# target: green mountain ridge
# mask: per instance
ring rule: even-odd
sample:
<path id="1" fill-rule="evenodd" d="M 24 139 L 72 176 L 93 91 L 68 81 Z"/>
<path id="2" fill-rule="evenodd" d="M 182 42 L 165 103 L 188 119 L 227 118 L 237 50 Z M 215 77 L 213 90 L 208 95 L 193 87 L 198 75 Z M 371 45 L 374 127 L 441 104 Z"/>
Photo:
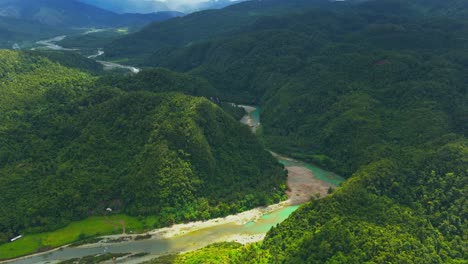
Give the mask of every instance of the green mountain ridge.
<path id="1" fill-rule="evenodd" d="M 285 221 L 269 231 L 264 241 L 243 246 L 235 243 L 219 243 L 193 252 L 159 258 L 149 263 L 466 263 L 468 230 L 467 200 L 468 184 L 467 99 L 468 70 L 466 1 L 385 0 L 341 2 L 272 0 L 246 2 L 223 9 L 206 11 L 148 26 L 141 31 L 114 41 L 104 50 L 109 58 L 125 58 L 146 68 L 138 75 L 93 77 L 76 69 L 80 63 L 69 69 L 35 54 L 4 52 L 0 61 L 0 134 L 0 193 L 0 233 L 3 242 L 20 230 L 28 233 L 54 229 L 74 220 L 101 213 L 109 206 L 120 212 L 136 215 L 158 215 L 155 226 L 225 215 L 283 199 L 285 177 L 283 169 L 264 148 L 327 168 L 349 179 L 328 197 L 307 202 Z M 260 105 L 262 125 L 255 138 L 248 129 L 207 99 L 193 96 L 213 97 L 213 101 L 243 102 Z"/>
<path id="2" fill-rule="evenodd" d="M 248 129 L 205 98 L 166 92 L 184 78 L 194 86 L 204 84 L 188 76 L 174 75 L 168 71 L 154 72 L 167 81 L 160 84 L 147 83 L 124 90 L 98 83 L 98 79 L 76 70 L 65 68 L 42 57 L 28 53 L 1 51 L 2 62 L 1 69 L 2 78 L 0 103 L 1 107 L 0 187 L 1 191 L 0 236 L 3 243 L 16 233 L 32 233 L 59 228 L 70 222 L 92 215 L 104 215 L 106 207 L 112 207 L 114 211 L 134 215 L 157 215 L 156 228 L 178 222 L 221 216 L 283 199 L 285 176 L 282 166 L 265 150 Z"/>
<path id="3" fill-rule="evenodd" d="M 180 47 L 192 45 L 194 43 L 211 38 L 232 35 L 255 23 L 258 19 L 267 16 L 277 16 L 294 12 L 299 12 L 304 8 L 311 6 L 327 6 L 333 4 L 326 0 L 296 0 L 292 1 L 278 0 L 269 0 L 267 1 L 248 1 L 237 4 L 218 10 L 207 10 L 198 12 L 166 22 L 150 24 L 140 31 L 113 41 L 104 47 L 107 58 L 119 58 L 124 57 L 129 59 L 133 63 L 141 63 L 145 58 L 153 53 L 168 47 Z"/>
<path id="4" fill-rule="evenodd" d="M 151 24 L 139 31 L 111 42 L 105 46 L 106 57 L 111 59 L 120 58 L 130 59 L 132 63 L 144 65 L 149 63 L 145 60 L 154 53 L 163 52 L 167 49 L 185 47 L 210 39 L 223 38 L 256 31 L 258 23 L 268 23 L 270 18 L 284 18 L 289 19 L 296 15 L 300 16 L 307 11 L 318 10 L 326 13 L 331 12 L 341 13 L 368 12 L 368 19 L 378 19 L 380 15 L 387 16 L 392 13 L 399 17 L 405 16 L 428 17 L 441 17 L 462 18 L 466 17 L 467 4 L 464 0 L 433 1 L 415 0 L 408 1 L 400 0 L 345 1 L 313 0 L 270 0 L 266 1 L 247 1 L 218 10 L 208 10 L 194 13 L 174 20 Z M 275 24 L 269 24 L 273 28 L 279 25 L 280 20 Z"/>
<path id="5" fill-rule="evenodd" d="M 467 78 L 464 72 L 466 54 L 463 49 L 468 43 L 459 37 L 468 31 L 468 25 L 460 20 L 437 20 L 431 23 L 419 18 L 382 16 L 369 19 L 367 10 L 357 13 L 340 12 L 336 13 L 319 9 L 304 14 L 281 18 L 267 18 L 256 23 L 257 30 L 227 38 L 205 42 L 181 49 L 166 49 L 146 59 L 145 65 L 166 67 L 204 77 L 218 90 L 222 97 L 232 101 L 254 101 L 261 104 L 264 111 L 264 137 L 274 150 L 310 159 L 332 169 L 343 175 L 350 175 L 361 165 L 369 162 L 383 153 L 391 153 L 392 141 L 408 146 L 412 144 L 417 145 L 451 131 L 462 133 L 467 130 L 463 122 L 464 102 L 463 88 Z M 446 69 L 447 75 L 441 72 L 441 68 Z M 338 165 L 337 161 L 346 163 Z"/>
<path id="6" fill-rule="evenodd" d="M 229 34 L 220 34 L 213 30 L 213 35 L 200 41 L 194 31 L 195 44 L 157 48 L 140 46 L 141 56 L 133 54 L 141 65 L 165 67 L 204 78 L 216 88 L 221 98 L 258 104 L 262 110 L 261 138 L 269 148 L 280 153 L 319 164 L 349 178 L 345 184 L 329 197 L 306 204 L 283 223 L 270 231 L 263 242 L 242 247 L 228 244 L 219 244 L 191 253 L 161 258 L 153 263 L 214 263 L 221 258 L 228 263 L 465 263 L 467 230 L 466 200 L 467 184 L 466 97 L 467 71 L 466 36 L 468 28 L 465 17 L 467 7 L 463 1 L 404 1 L 388 0 L 336 6 L 316 6 L 295 14 L 259 18 Z M 142 43 L 136 34 L 132 36 L 137 46 Z M 167 27 L 177 25 L 170 20 Z"/>

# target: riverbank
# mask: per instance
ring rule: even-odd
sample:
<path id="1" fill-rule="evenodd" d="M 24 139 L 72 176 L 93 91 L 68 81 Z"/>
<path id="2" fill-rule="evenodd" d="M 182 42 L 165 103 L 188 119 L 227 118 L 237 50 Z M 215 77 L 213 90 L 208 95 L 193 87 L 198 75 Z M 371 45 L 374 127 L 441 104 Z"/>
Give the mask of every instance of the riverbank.
<path id="1" fill-rule="evenodd" d="M 47 261 L 64 260 L 83 257 L 89 255 L 107 253 L 148 253 L 148 257 L 185 252 L 198 249 L 212 243 L 233 241 L 245 244 L 261 241 L 271 227 L 281 223 L 303 203 L 315 197 L 325 197 L 328 193 L 328 188 L 337 186 L 326 179 L 330 173 L 316 177 L 315 172 L 322 173 L 324 171 L 311 165 L 307 164 L 272 153 L 285 167 L 288 171 L 287 185 L 288 200 L 271 206 L 257 208 L 233 215 L 221 218 L 175 225 L 168 227 L 147 231 L 144 240 L 136 239 L 143 234 L 135 234 L 143 231 L 144 227 L 154 225 L 152 217 L 141 219 L 122 215 L 113 217 L 113 223 L 120 223 L 124 217 L 128 234 L 101 236 L 98 243 L 88 244 L 76 247 L 61 247 L 55 250 L 14 259 L 6 262 L 26 264 Z M 71 225 L 79 225 L 76 230 L 70 227 L 47 234 L 38 234 L 37 240 L 33 238 L 37 235 L 27 237 L 15 243 L 20 243 L 39 241 L 43 242 L 49 239 L 57 239 L 61 233 L 67 233 L 69 238 L 71 229 L 74 233 L 74 241 L 78 235 L 88 228 L 92 227 L 88 234 L 106 233 L 106 229 L 115 233 L 121 231 L 118 226 L 109 225 L 109 219 L 94 218 L 94 224 L 88 225 L 80 225 L 83 221 Z M 241 121 L 255 129 L 260 126 L 258 109 L 250 106 L 243 106 L 248 114 Z M 63 241 L 58 246 L 71 243 Z M 100 227 L 96 227 L 96 223 L 100 224 Z"/>
<path id="2" fill-rule="evenodd" d="M 246 211 L 240 213 L 235 215 L 231 215 L 223 218 L 218 218 L 205 221 L 199 221 L 193 222 L 186 224 L 177 224 L 170 227 L 155 230 L 148 233 L 157 237 L 167 238 L 171 238 L 189 233 L 203 229 L 232 223 L 238 225 L 244 225 L 250 222 L 254 222 L 258 221 L 261 217 L 265 215 L 273 212 L 285 207 L 291 205 L 290 200 L 288 200 L 283 202 L 265 207 L 261 207 Z M 256 238 L 261 240 L 258 235 L 254 238 L 249 238 L 241 235 L 232 236 L 233 239 L 237 239 L 236 241 L 244 244 L 257 241 L 259 240 L 251 241 L 251 240 Z M 225 241 L 231 241 L 230 239 Z"/>
<path id="3" fill-rule="evenodd" d="M 243 108 L 246 112 L 247 113 L 240 121 L 241 123 L 249 126 L 254 134 L 255 134 L 257 130 L 260 126 L 260 122 L 259 118 L 256 118 L 253 116 L 254 112 L 258 111 L 258 108 L 256 107 L 244 105 L 238 105 L 238 106 Z"/>

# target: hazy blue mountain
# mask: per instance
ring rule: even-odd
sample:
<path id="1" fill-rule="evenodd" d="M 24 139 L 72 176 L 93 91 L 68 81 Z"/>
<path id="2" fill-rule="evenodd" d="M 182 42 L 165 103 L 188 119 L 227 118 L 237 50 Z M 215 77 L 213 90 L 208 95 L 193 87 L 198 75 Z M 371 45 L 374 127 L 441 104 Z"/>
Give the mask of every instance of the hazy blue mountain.
<path id="1" fill-rule="evenodd" d="M 16 43 L 32 42 L 60 35 L 67 35 L 79 28 L 100 27 L 129 27 L 137 29 L 151 22 L 158 22 L 182 15 L 181 13 L 171 11 L 148 14 L 119 14 L 93 6 L 74 0 L 0 0 L 0 48 L 11 48 L 16 47 Z"/>
<path id="2" fill-rule="evenodd" d="M 197 0 L 193 1 L 175 0 L 167 0 L 163 1 L 153 0 L 154 1 L 146 0 L 79 0 L 82 2 L 119 13 L 147 13 L 165 11 L 173 10 L 188 13 L 208 9 L 216 9 L 225 7 L 245 0 Z"/>
<path id="3" fill-rule="evenodd" d="M 157 1 L 128 0 L 79 0 L 81 2 L 118 13 L 149 13 L 165 11 L 170 11 L 169 7 L 165 3 Z"/>
<path id="4" fill-rule="evenodd" d="M 241 2 L 246 1 L 244 0 L 208 0 L 206 1 L 194 4 L 179 4 L 172 7 L 176 10 L 188 13 L 189 12 L 199 11 L 203 10 L 212 9 L 218 9 L 222 8 Z"/>
<path id="5" fill-rule="evenodd" d="M 13 48 L 16 42 L 20 42 L 26 40 L 33 39 L 48 38 L 59 34 L 63 31 L 58 30 L 57 28 L 32 21 L 8 17 L 0 17 L 0 48 Z"/>
<path id="6" fill-rule="evenodd" d="M 124 14 L 120 15 L 110 11 L 106 10 L 74 0 L 0 0 L 0 16 L 5 17 L 28 20 L 51 26 L 64 27 L 88 27 L 92 26 L 107 27 L 143 25 L 150 22 L 164 20 L 179 15 L 172 12 L 166 13 L 144 14 Z"/>

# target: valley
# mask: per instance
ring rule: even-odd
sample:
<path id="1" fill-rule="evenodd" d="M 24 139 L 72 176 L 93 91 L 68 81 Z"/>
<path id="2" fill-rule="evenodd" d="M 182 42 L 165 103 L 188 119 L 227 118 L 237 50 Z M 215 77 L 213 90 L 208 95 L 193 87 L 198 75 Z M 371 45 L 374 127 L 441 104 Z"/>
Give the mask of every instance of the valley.
<path id="1" fill-rule="evenodd" d="M 468 230 L 467 196 L 468 188 L 467 94 L 468 80 L 468 2 L 461 0 L 346 0 L 296 0 L 240 1 L 226 7 L 185 14 L 170 11 L 150 14 L 128 14 L 101 9 L 93 0 L 0 0 L 0 46 L 11 50 L 0 50 L 0 263 L 130 263 L 163 264 L 224 263 L 228 264 L 261 263 L 416 263 L 453 264 L 466 263 Z M 111 8 L 107 0 L 98 0 L 101 7 Z M 112 9 L 129 8 L 127 4 Z"/>
<path id="2" fill-rule="evenodd" d="M 285 165 L 288 172 L 287 182 L 288 186 L 288 200 L 267 207 L 257 208 L 234 215 L 208 220 L 175 225 L 170 227 L 148 231 L 142 234 L 150 235 L 150 237 L 143 240 L 134 240 L 139 234 L 126 233 L 119 235 L 104 236 L 99 238 L 100 242 L 93 244 L 87 244 L 76 247 L 65 246 L 51 251 L 32 255 L 1 263 L 21 264 L 50 263 L 99 254 L 114 253 L 146 254 L 140 258 L 122 258 L 118 263 L 139 263 L 143 261 L 152 259 L 158 256 L 190 251 L 198 249 L 213 243 L 220 242 L 232 241 L 244 244 L 261 241 L 265 236 L 267 231 L 283 221 L 298 208 L 300 204 L 307 202 L 311 199 L 322 198 L 329 194 L 328 188 L 337 188 L 339 184 L 343 183 L 344 179 L 330 172 L 325 171 L 315 166 L 284 157 L 275 155 L 279 161 Z M 260 116 L 258 108 L 242 105 L 247 112 L 240 122 L 253 128 L 257 128 L 260 124 Z M 8 247 L 0 247 L 0 249 L 7 250 Z M 122 239 L 122 242 L 111 242 Z"/>
<path id="3" fill-rule="evenodd" d="M 97 49 L 97 53 L 93 55 L 89 55 L 87 58 L 94 59 L 99 63 L 104 66 L 104 70 L 110 70 L 121 69 L 129 71 L 135 74 L 141 71 L 141 69 L 131 66 L 124 65 L 113 62 L 104 61 L 97 59 L 100 56 L 104 55 L 105 52 L 100 49 Z M 56 43 L 62 41 L 68 36 L 60 36 L 45 40 L 38 41 L 35 43 L 39 46 L 31 50 L 42 49 L 60 51 L 74 51 L 78 52 L 80 51 L 77 49 L 64 48 Z M 96 30 L 92 31 L 96 33 Z"/>

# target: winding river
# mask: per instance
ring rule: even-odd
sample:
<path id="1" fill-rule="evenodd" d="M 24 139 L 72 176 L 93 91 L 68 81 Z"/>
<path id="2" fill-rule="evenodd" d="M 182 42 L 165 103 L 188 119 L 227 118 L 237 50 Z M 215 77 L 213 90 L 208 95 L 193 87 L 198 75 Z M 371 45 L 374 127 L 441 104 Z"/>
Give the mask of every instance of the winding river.
<path id="1" fill-rule="evenodd" d="M 137 73 L 141 71 L 141 69 L 132 66 L 124 65 L 113 62 L 98 60 L 96 58 L 103 55 L 104 53 L 105 52 L 100 49 L 98 49 L 97 53 L 87 57 L 91 59 L 96 59 L 96 62 L 100 63 L 104 68 L 106 70 L 120 69 L 124 69 L 136 74 Z M 57 44 L 57 42 L 64 40 L 67 36 L 63 35 L 65 36 L 60 36 L 53 38 L 45 40 L 38 41 L 35 43 L 45 49 L 61 51 L 77 51 L 77 49 L 71 49 L 65 48 Z M 35 49 L 37 48 L 33 48 L 33 50 Z"/>
<path id="2" fill-rule="evenodd" d="M 198 249 L 212 243 L 226 241 L 236 241 L 245 243 L 262 240 L 270 228 L 283 221 L 298 208 L 299 204 L 292 205 L 288 202 L 283 202 L 266 208 L 259 208 L 225 218 L 216 219 L 203 222 L 196 222 L 187 224 L 175 225 L 183 228 L 164 228 L 150 232 L 153 238 L 146 240 L 134 240 L 116 243 L 107 243 L 101 242 L 73 248 L 66 247 L 46 253 L 38 254 L 9 261 L 8 263 L 24 264 L 41 263 L 56 263 L 60 261 L 92 255 L 107 253 L 148 253 L 148 255 L 137 258 L 122 258 L 117 263 L 139 263 L 154 258 L 159 255 L 190 251 Z M 286 168 L 299 168 L 312 172 L 315 177 L 331 186 L 336 186 L 345 179 L 314 166 L 291 159 L 277 156 L 280 162 L 285 164 Z M 254 132 L 260 125 L 260 109 L 249 106 L 241 106 L 249 112 L 240 122 L 250 126 Z M 169 236 L 163 235 L 175 229 L 176 233 Z"/>

